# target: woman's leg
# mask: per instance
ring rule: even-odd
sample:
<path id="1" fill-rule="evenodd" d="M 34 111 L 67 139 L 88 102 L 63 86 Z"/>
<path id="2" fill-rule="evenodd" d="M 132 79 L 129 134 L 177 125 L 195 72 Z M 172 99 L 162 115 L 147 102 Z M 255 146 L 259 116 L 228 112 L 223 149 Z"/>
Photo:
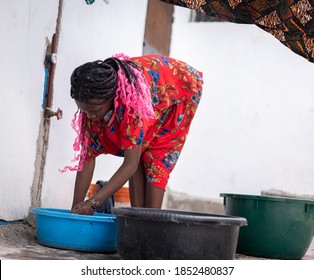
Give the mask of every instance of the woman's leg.
<path id="1" fill-rule="evenodd" d="M 164 190 L 157 187 L 152 186 L 151 184 L 147 182 L 144 168 L 142 163 L 140 164 L 135 174 L 130 178 L 129 182 L 129 186 L 131 205 L 133 207 L 159 208 L 160 209 L 162 205 L 164 194 Z"/>
<path id="2" fill-rule="evenodd" d="M 138 168 L 135 174 L 130 178 L 129 183 L 129 188 L 131 204 L 132 207 L 145 207 L 145 196 L 146 178 L 144 170 L 143 164 L 139 164 Z"/>
<path id="3" fill-rule="evenodd" d="M 147 183 L 146 186 L 145 206 L 147 208 L 156 208 L 160 209 L 162 206 L 163 199 L 165 190 L 159 188 L 151 185 L 150 183 Z"/>

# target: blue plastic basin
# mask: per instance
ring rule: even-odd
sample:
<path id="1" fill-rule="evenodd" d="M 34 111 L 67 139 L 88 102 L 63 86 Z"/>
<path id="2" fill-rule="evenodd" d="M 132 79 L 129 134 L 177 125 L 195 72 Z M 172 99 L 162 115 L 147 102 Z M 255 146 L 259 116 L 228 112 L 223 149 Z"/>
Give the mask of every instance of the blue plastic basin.
<path id="1" fill-rule="evenodd" d="M 116 215 L 97 213 L 91 216 L 85 215 L 71 214 L 70 210 L 51 208 L 33 208 L 32 211 L 36 217 L 36 223 L 37 239 L 40 244 L 51 247 L 80 251 L 105 253 L 117 251 L 117 230 Z"/>

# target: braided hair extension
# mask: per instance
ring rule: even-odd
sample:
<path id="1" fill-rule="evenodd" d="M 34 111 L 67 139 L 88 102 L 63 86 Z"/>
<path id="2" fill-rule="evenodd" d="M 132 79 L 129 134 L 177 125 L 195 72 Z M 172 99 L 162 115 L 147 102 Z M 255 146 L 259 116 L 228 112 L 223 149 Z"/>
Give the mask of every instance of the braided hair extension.
<path id="1" fill-rule="evenodd" d="M 83 167 L 87 153 L 87 148 L 90 143 L 89 137 L 87 137 L 87 134 L 89 130 L 91 124 L 91 120 L 88 120 L 86 114 L 84 113 L 79 110 L 78 109 L 75 113 L 73 118 L 71 122 L 71 125 L 73 129 L 76 133 L 77 135 L 75 139 L 73 145 L 73 149 L 75 153 L 74 158 L 70 161 L 74 162 L 78 161 L 78 164 L 77 164 L 73 166 L 66 166 L 62 169 L 58 169 L 62 174 L 68 170 L 73 171 L 81 171 Z"/>
<path id="2" fill-rule="evenodd" d="M 89 104 L 102 104 L 115 98 L 115 107 L 117 107 L 119 99 L 126 105 L 129 114 L 137 116 L 143 119 L 152 118 L 154 114 L 151 102 L 150 88 L 146 80 L 137 66 L 124 55 L 119 54 L 103 61 L 98 60 L 93 62 L 86 63 L 76 68 L 71 77 L 71 97 L 76 100 Z M 121 56 L 124 60 L 120 60 Z"/>
<path id="3" fill-rule="evenodd" d="M 86 63 L 76 68 L 71 76 L 71 97 L 78 101 L 94 105 L 102 104 L 108 101 L 114 100 L 114 106 L 116 110 L 121 102 L 126 106 L 126 117 L 130 116 L 138 118 L 140 124 L 144 119 L 154 118 L 154 113 L 151 100 L 150 87 L 141 72 L 134 63 L 122 54 L 117 54 L 103 61 L 98 60 L 93 62 Z M 64 172 L 68 169 L 72 171 L 74 170 L 81 171 L 87 154 L 87 148 L 89 145 L 89 138 L 88 136 L 91 123 L 84 112 L 78 110 L 75 114 L 71 124 L 77 135 L 73 145 L 73 150 L 80 153 L 72 160 L 80 162 L 73 167 L 67 166 L 62 170 L 58 170 Z"/>
<path id="4" fill-rule="evenodd" d="M 105 61 L 112 59 L 117 63 L 119 67 L 118 74 L 118 84 L 116 96 L 114 101 L 116 109 L 119 103 L 119 98 L 122 103 L 126 105 L 127 115 L 131 115 L 134 117 L 139 117 L 140 123 L 142 119 L 148 119 L 154 117 L 154 114 L 151 97 L 151 89 L 147 81 L 142 74 L 142 73 L 135 64 L 122 54 L 118 54 L 110 58 Z M 118 57 L 123 57 L 125 60 L 118 59 Z"/>
<path id="5" fill-rule="evenodd" d="M 116 70 L 112 68 L 112 66 L 99 60 L 95 61 L 86 63 L 76 68 L 73 72 L 71 76 L 71 89 L 70 93 L 72 98 L 78 101 L 83 102 L 89 104 L 101 104 L 113 99 L 116 91 L 117 85 L 117 75 Z"/>

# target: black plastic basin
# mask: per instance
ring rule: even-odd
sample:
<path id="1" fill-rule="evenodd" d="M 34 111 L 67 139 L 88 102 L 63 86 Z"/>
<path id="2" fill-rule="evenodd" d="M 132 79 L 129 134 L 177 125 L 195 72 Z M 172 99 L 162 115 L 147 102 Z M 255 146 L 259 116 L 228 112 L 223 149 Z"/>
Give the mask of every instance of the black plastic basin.
<path id="1" fill-rule="evenodd" d="M 182 259 L 223 259 L 227 260 L 234 259 L 240 227 L 248 224 L 245 218 L 231 216 L 171 210 L 166 210 L 143 208 L 135 208 L 125 207 L 125 208 L 113 208 L 111 212 L 117 216 L 118 236 L 117 245 L 119 253 L 122 259 L 148 259 L 152 260 L 161 259 L 173 259 L 177 260 Z"/>

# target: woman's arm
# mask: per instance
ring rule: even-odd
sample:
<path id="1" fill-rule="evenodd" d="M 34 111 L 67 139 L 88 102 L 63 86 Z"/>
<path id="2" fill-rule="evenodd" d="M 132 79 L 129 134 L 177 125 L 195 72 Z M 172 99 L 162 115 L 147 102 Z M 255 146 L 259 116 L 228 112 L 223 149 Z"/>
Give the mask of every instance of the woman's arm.
<path id="1" fill-rule="evenodd" d="M 80 202 L 84 201 L 85 199 L 86 194 L 90 185 L 93 176 L 95 165 L 95 159 L 91 159 L 91 160 L 84 162 L 83 168 L 82 171 L 78 171 L 76 175 L 75 185 L 74 192 L 72 207 L 72 208 Z"/>
<path id="2" fill-rule="evenodd" d="M 112 177 L 111 177 L 106 186 L 96 193 L 92 198 L 93 199 L 102 203 L 115 192 L 119 189 L 124 186 L 127 181 L 133 176 L 137 169 L 139 164 L 140 154 L 141 150 L 141 146 L 133 149 L 124 151 L 124 160 L 122 164 Z"/>
<path id="3" fill-rule="evenodd" d="M 124 160 L 122 164 L 119 168 L 109 180 L 104 188 L 102 188 L 91 198 L 89 203 L 85 202 L 77 204 L 72 210 L 72 213 L 82 214 L 86 214 L 88 215 L 93 214 L 94 210 L 102 204 L 107 199 L 114 193 L 123 186 L 124 186 L 127 181 L 133 176 L 136 171 L 138 167 L 141 153 L 141 145 L 136 148 L 124 151 Z M 87 190 L 86 188 L 84 196 Z M 85 164 L 84 167 L 85 170 Z"/>

